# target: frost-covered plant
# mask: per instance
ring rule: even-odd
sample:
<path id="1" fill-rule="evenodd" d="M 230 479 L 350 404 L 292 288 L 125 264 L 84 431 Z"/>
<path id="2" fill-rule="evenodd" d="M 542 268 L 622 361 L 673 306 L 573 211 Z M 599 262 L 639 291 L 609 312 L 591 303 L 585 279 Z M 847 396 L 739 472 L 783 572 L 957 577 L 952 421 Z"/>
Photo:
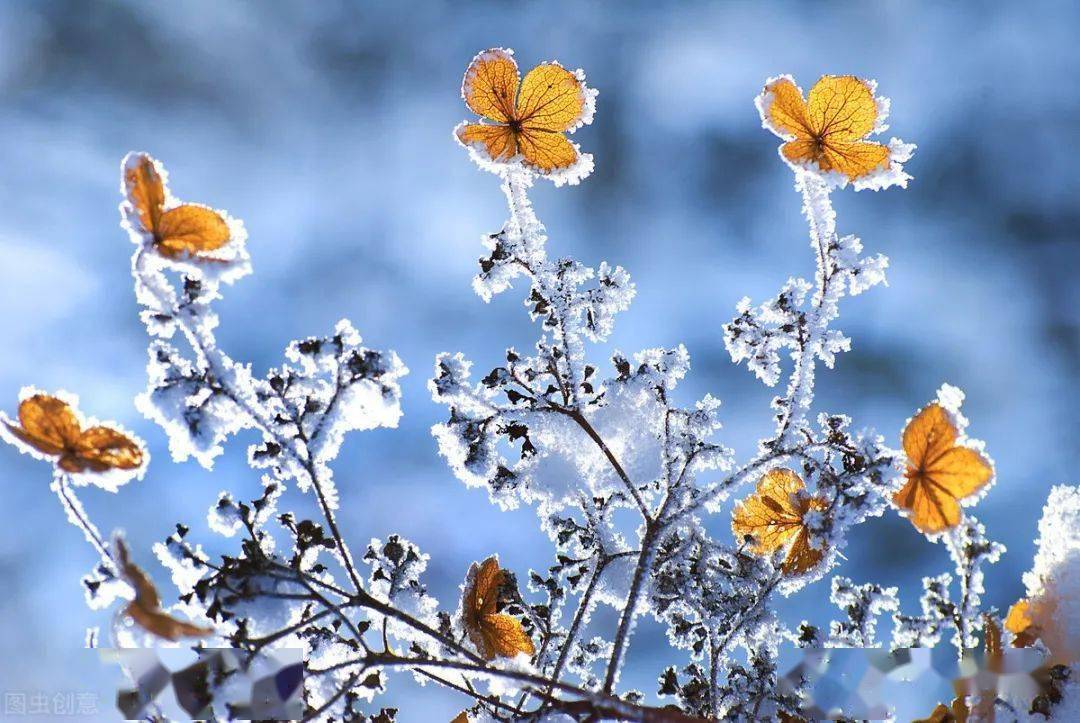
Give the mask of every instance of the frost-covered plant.
<path id="1" fill-rule="evenodd" d="M 739 453 L 722 444 L 720 401 L 709 395 L 686 406 L 676 386 L 690 372 L 689 354 L 682 345 L 593 360 L 591 345 L 607 340 L 636 293 L 627 270 L 604 262 L 595 268 L 549 254 L 547 233 L 528 196 L 536 179 L 576 185 L 590 174 L 594 161 L 565 136 L 592 121 L 596 97 L 582 74 L 545 62 L 521 78 L 510 50 L 493 49 L 475 56 L 462 85 L 464 101 L 483 121 L 458 125 L 454 135 L 480 166 L 499 177 L 510 215 L 502 229 L 486 236 L 473 288 L 485 302 L 522 281 L 527 311 L 540 330 L 531 351 L 506 350 L 504 362 L 480 376 L 462 353 L 439 354 L 429 388 L 448 416 L 431 430 L 452 474 L 505 509 L 531 505 L 552 544 L 552 559 L 520 574 L 502 568 L 496 553 L 465 572 L 460 601 L 441 605 L 423 581 L 430 555 L 399 535 L 372 540 L 355 555 L 335 515 L 343 498 L 359 494 L 335 487 L 331 468 L 347 432 L 396 426 L 401 414 L 399 378 L 408 371 L 395 354 L 366 348 L 348 320 L 328 334 L 290 343 L 283 363 L 261 377 L 219 347 L 213 305 L 224 287 L 251 272 L 243 225 L 225 213 L 172 197 L 163 165 L 144 153 L 123 160 L 121 221 L 135 245 L 132 276 L 150 341 L 147 390 L 135 404 L 166 431 L 174 462 L 193 458 L 208 469 L 233 433 L 254 432 L 247 461 L 262 476 L 263 493 L 248 501 L 222 490 L 207 514 L 213 531 L 240 540 L 232 553 L 213 558 L 189 537 L 185 524 L 152 548 L 178 588 L 178 601 L 167 607 L 119 533 L 106 542 L 78 503 L 71 486 L 90 482 L 111 491 L 147 467 L 142 443 L 120 429 L 79 419 L 73 398 L 24 390 L 17 421 L 0 425 L 8 440 L 56 465 L 55 487 L 69 516 L 101 553 L 101 562 L 84 582 L 94 608 L 127 598 L 109 630 L 112 643 L 130 648 L 190 638 L 199 646 L 236 648 L 251 659 L 267 649 L 302 647 L 305 661 L 303 696 L 306 720 L 393 721 L 397 711 L 376 701 L 399 670 L 462 694 L 461 721 L 672 721 L 802 719 L 807 686 L 780 685 L 780 647 L 877 647 L 880 618 L 891 612 L 893 646 L 934 646 L 948 629 L 959 653 L 980 643 L 999 656 L 1003 640 L 1047 652 L 1042 686 L 1032 701 L 998 700 L 978 690 L 934 711 L 934 721 L 997 709 L 1041 716 L 1080 705 L 1069 671 L 1080 653 L 1075 643 L 1078 492 L 1057 488 L 1040 529 L 1042 542 L 1025 598 L 1005 618 L 982 608 L 983 566 L 1002 555 L 979 522 L 962 510 L 989 489 L 995 471 L 981 444 L 966 437 L 960 391 L 948 385 L 906 424 L 898 450 L 845 415 L 814 410 L 814 384 L 819 361 L 828 368 L 852 342 L 834 326 L 841 302 L 884 282 L 887 259 L 837 231 L 831 195 L 841 189 L 905 187 L 912 144 L 868 140 L 884 130 L 889 101 L 877 96 L 875 83 L 848 76 L 824 76 L 805 97 L 790 77 L 771 78 L 756 101 L 764 126 L 785 139 L 779 154 L 794 172 L 816 264 L 814 280 L 790 278 L 773 299 L 742 300 L 721 333 L 730 356 L 771 387 L 786 381 L 772 405 L 777 427 L 752 450 Z M 774 595 L 793 595 L 838 567 L 851 529 L 894 506 L 931 540 L 944 539 L 957 570 L 925 580 L 921 615 L 901 614 L 897 589 L 832 577 L 832 599 L 846 615 L 823 632 L 807 622 L 792 630 L 775 614 Z M 655 663 L 662 706 L 620 684 L 620 674 L 643 617 L 665 626 L 671 651 Z M 225 680 L 205 692 L 216 715 L 228 718 L 237 702 Z M 279 497 L 292 484 L 312 500 L 305 510 L 279 510 Z M 592 618 L 599 605 L 614 608 L 616 621 L 609 630 Z M 717 517 L 737 492 L 729 532 Z"/>

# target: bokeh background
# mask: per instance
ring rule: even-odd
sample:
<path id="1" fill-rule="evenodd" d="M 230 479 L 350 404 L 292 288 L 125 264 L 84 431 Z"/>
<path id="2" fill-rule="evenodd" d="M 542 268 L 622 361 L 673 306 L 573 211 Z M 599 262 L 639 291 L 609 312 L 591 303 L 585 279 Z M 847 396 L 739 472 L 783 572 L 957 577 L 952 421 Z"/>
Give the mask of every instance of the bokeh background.
<path id="1" fill-rule="evenodd" d="M 205 527 L 206 510 L 224 486 L 254 496 L 259 478 L 242 461 L 247 439 L 237 440 L 212 472 L 169 460 L 164 434 L 136 413 L 131 399 L 144 388 L 145 346 L 129 278 L 130 243 L 118 226 L 118 163 L 128 149 L 147 150 L 166 162 L 178 196 L 228 209 L 247 223 L 255 273 L 224 293 L 219 339 L 230 353 L 264 372 L 291 339 L 328 331 L 341 316 L 352 319 L 371 346 L 396 349 L 409 366 L 401 429 L 352 435 L 335 469 L 343 497 L 342 523 L 355 545 L 398 531 L 432 553 L 429 587 L 450 607 L 468 563 L 495 551 L 516 571 L 547 565 L 550 547 L 527 510 L 504 514 L 451 478 L 427 430 L 445 415 L 425 390 L 436 352 L 461 350 L 485 370 L 498 363 L 506 345 L 528 348 L 537 334 L 514 291 L 486 305 L 469 289 L 483 233 L 499 229 L 505 215 L 496 179 L 472 166 L 450 130 L 469 114 L 458 96 L 461 74 L 474 52 L 495 45 L 513 46 L 523 66 L 551 58 L 585 70 L 600 93 L 596 121 L 574 137 L 596 160 L 597 171 L 578 188 L 537 187 L 533 200 L 550 231 L 552 253 L 624 264 L 637 282 L 638 298 L 619 320 L 612 344 L 625 351 L 684 342 L 694 361 L 681 401 L 711 393 L 725 402 L 723 440 L 747 459 L 771 426 L 768 390 L 726 356 L 720 331 L 741 296 L 765 299 L 791 274 L 812 274 L 812 259 L 791 178 L 751 102 L 766 77 L 787 71 L 807 87 L 823 72 L 874 76 L 893 103 L 890 133 L 919 144 L 910 189 L 838 194 L 839 228 L 891 258 L 889 285 L 845 303 L 839 325 L 855 343 L 818 385 L 819 409 L 846 412 L 896 441 L 904 420 L 946 380 L 967 390 L 966 414 L 996 460 L 999 480 L 976 513 L 1009 551 L 988 574 L 986 601 L 1003 608 L 1020 596 L 1042 505 L 1051 484 L 1076 481 L 1080 300 L 1077 289 L 1080 178 L 1073 152 L 1080 137 L 1078 7 L 1069 4 L 777 3 L 528 3 L 182 2 L 169 3 L 24 1 L 0 4 L 0 407 L 12 413 L 22 384 L 77 391 L 87 412 L 120 421 L 147 439 L 154 458 L 149 475 L 115 496 L 88 489 L 82 496 L 101 528 L 124 527 L 148 569 L 165 582 L 148 549 L 182 519 L 213 549 L 226 550 Z M 85 609 L 78 580 L 95 558 L 48 490 L 49 470 L 9 448 L 0 451 L 0 615 L 0 691 L 84 690 L 108 678 L 80 651 L 86 626 L 108 624 L 108 616 Z M 919 579 L 949 567 L 943 546 L 929 544 L 893 513 L 860 528 L 847 551 L 846 575 L 903 587 L 904 606 L 916 607 Z M 406 722 L 450 719 L 462 701 L 429 686 L 419 695 L 404 680 L 385 697 Z M 642 624 L 623 681 L 651 693 L 665 659 L 662 630 Z M 826 583 L 784 603 L 787 620 L 831 618 Z"/>

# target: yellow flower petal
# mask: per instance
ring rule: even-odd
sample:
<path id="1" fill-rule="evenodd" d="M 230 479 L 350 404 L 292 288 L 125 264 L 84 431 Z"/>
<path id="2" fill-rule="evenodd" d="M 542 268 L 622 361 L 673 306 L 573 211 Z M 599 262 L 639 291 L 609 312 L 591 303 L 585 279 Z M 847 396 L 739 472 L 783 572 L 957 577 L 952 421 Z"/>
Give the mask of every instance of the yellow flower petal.
<path id="1" fill-rule="evenodd" d="M 560 133 L 540 130 L 526 129 L 518 135 L 517 140 L 521 153 L 527 165 L 531 166 L 544 173 L 570 167 L 578 161 L 579 155 L 573 144 Z"/>
<path id="2" fill-rule="evenodd" d="M 873 130 L 877 119 L 877 108 L 871 88 L 866 82 L 854 76 L 823 76 L 808 93 L 807 116 L 813 134 L 828 141 L 851 142 L 863 139 Z"/>
<path id="3" fill-rule="evenodd" d="M 807 107 L 800 90 L 790 78 L 780 78 L 765 86 L 765 92 L 771 94 L 772 98 L 767 109 L 767 119 L 775 129 L 790 137 L 806 139 L 810 137 L 813 133 L 807 114 Z"/>
<path id="4" fill-rule="evenodd" d="M 470 109 L 477 114 L 499 123 L 509 123 L 514 117 L 520 76 L 517 65 L 509 51 L 501 48 L 494 48 L 478 54 L 472 61 L 465 74 L 462 86 L 462 95 Z"/>
<path id="5" fill-rule="evenodd" d="M 507 161 L 518 153 L 518 145 L 515 135 L 507 125 L 462 124 L 456 131 L 458 139 L 465 145 L 482 147 L 485 153 L 493 160 Z"/>
<path id="6" fill-rule="evenodd" d="M 526 75 L 522 84 L 516 109 L 516 117 L 524 129 L 563 132 L 575 128 L 582 118 L 586 105 L 586 98 L 581 81 L 571 72 L 556 64 L 540 64 Z"/>

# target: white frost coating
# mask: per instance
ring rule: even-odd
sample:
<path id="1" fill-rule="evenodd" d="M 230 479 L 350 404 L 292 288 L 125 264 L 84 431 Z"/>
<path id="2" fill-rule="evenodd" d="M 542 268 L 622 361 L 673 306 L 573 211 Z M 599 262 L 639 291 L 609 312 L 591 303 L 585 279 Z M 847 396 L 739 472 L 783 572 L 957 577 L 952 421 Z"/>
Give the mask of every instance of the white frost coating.
<path id="1" fill-rule="evenodd" d="M 618 383 L 606 383 L 604 403 L 585 407 L 579 415 L 606 444 L 599 446 L 577 419 L 550 409 L 530 409 L 500 406 L 497 395 L 483 384 L 469 385 L 469 363 L 459 354 L 438 356 L 435 377 L 428 383 L 435 399 L 453 406 L 456 417 L 432 430 L 452 470 L 467 486 L 485 486 L 502 466 L 514 473 L 514 487 L 491 489 L 493 501 L 508 509 L 522 502 L 539 504 L 546 512 L 557 512 L 575 503 L 584 490 L 591 497 L 611 495 L 624 489 L 623 473 L 633 480 L 661 483 L 665 457 L 676 458 L 689 452 L 677 443 L 664 450 L 665 408 L 655 389 L 674 389 L 690 365 L 685 347 L 680 346 L 673 350 L 651 349 L 636 354 L 633 361 L 638 373 Z M 695 411 L 669 419 L 672 433 L 682 429 L 690 441 L 710 436 L 720 426 L 715 417 L 719 402 L 711 397 L 701 402 Z M 502 457 L 494 435 L 484 434 L 485 430 L 505 429 L 514 424 L 527 428 L 531 452 L 515 463 Z M 692 470 L 720 469 L 731 464 L 725 449 L 696 449 Z M 609 453 L 620 461 L 621 474 L 610 462 Z M 651 487 L 641 494 L 652 500 L 655 488 Z"/>
<path id="2" fill-rule="evenodd" d="M 1067 680 L 1059 684 L 1058 691 L 1061 698 L 1053 703 L 1047 717 L 1043 713 L 1031 710 L 1029 700 L 1013 700 L 1016 723 L 1046 723 L 1050 721 L 1057 723 L 1074 723 L 1080 719 L 1080 666 L 1074 665 L 1067 669 L 1069 676 Z"/>
<path id="3" fill-rule="evenodd" d="M 82 580 L 85 594 L 85 602 L 90 610 L 102 610 L 109 607 L 118 600 L 130 600 L 133 596 L 130 586 L 120 578 L 115 576 L 104 576 L 93 574 L 84 576 Z"/>
<path id="4" fill-rule="evenodd" d="M 887 122 L 889 114 L 891 110 L 891 99 L 877 95 L 877 81 L 872 79 L 863 80 L 869 87 L 875 103 L 877 114 L 872 132 L 876 135 L 888 130 L 889 126 Z"/>
<path id="5" fill-rule="evenodd" d="M 152 255 L 156 263 L 162 268 L 180 272 L 212 284 L 222 282 L 230 284 L 251 272 L 250 257 L 246 248 L 247 233 L 242 221 L 231 216 L 224 210 L 183 202 L 173 196 L 168 184 L 168 174 L 161 162 L 145 153 L 129 152 L 121 162 L 121 176 L 120 191 L 124 200 L 120 203 L 121 225 L 139 249 Z M 203 253 L 175 258 L 165 256 L 157 252 L 153 231 L 145 227 L 139 216 L 127 175 L 144 157 L 150 160 L 161 179 L 165 196 L 164 211 L 184 205 L 192 205 L 210 209 L 224 220 L 229 230 L 229 242 L 219 249 Z"/>
<path id="6" fill-rule="evenodd" d="M 181 462 L 193 457 L 206 469 L 213 469 L 213 460 L 224 451 L 222 442 L 231 435 L 248 426 L 241 408 L 225 394 L 216 393 L 202 383 L 202 374 L 197 367 L 181 356 L 176 348 L 163 342 L 152 342 L 149 351 L 149 359 L 147 367 L 148 389 L 135 399 L 136 408 L 147 418 L 162 427 L 168 435 L 170 452 L 174 462 Z"/>
<path id="7" fill-rule="evenodd" d="M 310 455 L 320 463 L 336 458 L 346 432 L 375 429 L 379 427 L 396 428 L 401 417 L 399 379 L 409 372 L 394 352 L 389 352 L 382 361 L 385 365 L 377 380 L 365 379 L 346 384 L 344 378 L 338 377 L 336 389 L 314 382 L 305 390 L 314 398 L 317 392 L 329 393 L 325 409 L 307 444 Z M 295 363 L 299 363 L 303 375 L 314 378 L 319 372 L 333 372 L 332 367 L 326 366 L 331 360 L 324 359 L 319 363 L 299 353 L 296 341 L 286 351 L 286 357 Z M 360 350 L 361 336 L 346 318 L 335 325 L 334 336 L 341 337 L 344 348 Z"/>
<path id="8" fill-rule="evenodd" d="M 288 387 L 276 390 L 266 381 L 254 379 L 249 366 L 235 362 L 218 348 L 214 332 L 218 322 L 210 304 L 220 296 L 217 286 L 189 276 L 174 285 L 167 272 L 176 271 L 160 264 L 154 255 L 140 248 L 132 260 L 137 298 L 146 308 L 142 315 L 151 336 L 156 337 L 149 350 L 148 389 L 135 400 L 140 411 L 168 432 L 171 454 L 176 462 L 193 457 L 208 470 L 229 436 L 248 427 L 260 431 L 268 443 L 277 444 L 288 460 L 282 466 L 306 489 L 313 469 L 322 475 L 325 495 L 333 510 L 338 500 L 325 463 L 336 456 L 346 431 L 396 425 L 401 415 L 399 378 L 408 372 L 394 352 L 382 354 L 360 347 L 360 336 L 346 319 L 339 322 L 330 338 L 292 343 L 285 352 L 292 363 L 272 372 L 277 384 L 288 377 Z M 167 339 L 180 329 L 191 353 L 185 354 Z M 300 352 L 301 344 L 313 347 L 311 355 Z M 296 439 L 296 425 L 303 425 L 302 436 Z"/>
<path id="9" fill-rule="evenodd" d="M 232 537 L 243 527 L 243 517 L 230 492 L 224 491 L 219 494 L 218 501 L 208 510 L 207 521 L 208 525 L 211 529 L 225 537 Z"/>
<path id="10" fill-rule="evenodd" d="M 500 232 L 487 236 L 474 289 L 486 302 L 522 275 L 531 282 L 525 304 L 532 318 L 544 325 L 533 357 L 508 349 L 505 364 L 474 382 L 470 362 L 460 354 L 439 354 L 429 387 L 435 400 L 450 407 L 449 419 L 431 430 L 452 470 L 468 486 L 487 486 L 492 501 L 505 508 L 534 504 L 562 560 L 587 560 L 589 564 L 561 563 L 576 593 L 587 587 L 581 614 L 586 620 L 595 604 L 609 604 L 622 612 L 602 677 L 605 690 L 617 685 L 623 653 L 642 613 L 651 612 L 668 624 L 672 645 L 701 653 L 702 636 L 740 620 L 738 634 L 716 644 L 775 650 L 779 629 L 766 599 L 776 588 L 788 594 L 821 576 L 839 559 L 850 527 L 883 512 L 900 479 L 896 454 L 874 433 L 849 434 L 847 418 L 823 415 L 820 433 L 806 424 L 817 359 L 831 367 L 837 353 L 851 347 L 848 338 L 828 325 L 838 315 L 838 299 L 884 282 L 885 257 L 862 257 L 862 245 L 854 236 L 837 237 L 829 184 L 813 173 L 796 176 L 818 266 L 816 285 L 792 277 L 776 299 L 754 308 L 747 299 L 738 306 L 741 316 L 725 329 L 729 351 L 770 384 L 779 381 L 781 352 L 788 349 L 795 362 L 787 398 L 777 401 L 781 422 L 775 439 L 762 440 L 760 457 L 722 481 L 701 484 L 696 476 L 704 470 L 729 469 L 734 459 L 730 450 L 708 441 L 719 428 L 718 401 L 708 396 L 690 409 L 674 407 L 670 395 L 690 367 L 686 348 L 649 349 L 629 357 L 616 351 L 611 361 L 617 375 L 605 377 L 585 359 L 586 344 L 606 339 L 612 332 L 614 314 L 628 307 L 634 292 L 626 271 L 603 264 L 595 272 L 570 259 L 549 260 L 546 233 L 527 195 L 533 177 L 521 173 L 503 177 L 511 217 Z M 803 575 L 781 575 L 778 560 L 763 559 L 717 545 L 698 524 L 697 510 L 716 511 L 730 489 L 784 463 L 794 449 L 809 467 L 809 488 L 829 501 L 829 509 L 805 517 L 812 547 L 825 550 L 822 562 Z M 581 679 L 601 685 L 583 642 L 571 645 L 572 668 L 582 661 Z M 635 511 L 662 524 L 639 526 L 624 539 L 625 524 L 613 520 L 613 510 Z M 818 438 L 839 449 L 823 452 L 807 445 Z M 533 587 L 542 592 L 551 581 L 540 580 Z"/>
<path id="11" fill-rule="evenodd" d="M 390 535 L 385 543 L 378 539 L 372 539 L 363 558 L 364 562 L 371 566 L 372 570 L 368 580 L 368 591 L 379 600 L 391 604 L 397 609 L 434 628 L 439 626 L 437 618 L 438 600 L 428 594 L 426 588 L 419 580 L 427 568 L 430 556 L 420 552 L 418 547 L 409 541 L 397 535 Z M 398 619 L 372 612 L 370 618 L 373 627 L 384 630 L 405 648 L 416 646 L 434 653 L 430 638 Z"/>
<path id="12" fill-rule="evenodd" d="M 982 595 L 985 591 L 983 565 L 996 563 L 1006 550 L 1004 545 L 989 540 L 981 523 L 969 516 L 962 520 L 959 526 L 944 537 L 950 556 L 956 566 L 956 574 L 961 583 L 961 595 L 957 605 L 957 614 L 963 622 L 963 630 L 957 629 L 953 636 L 953 645 L 959 650 L 975 647 L 978 640 L 974 632 L 982 628 L 980 616 Z"/>
<path id="13" fill-rule="evenodd" d="M 743 328 L 728 325 L 725 329 L 725 345 L 734 363 L 746 361 L 749 369 L 768 386 L 774 386 L 780 379 L 780 350 L 786 348 L 798 348 L 798 337 L 790 333 L 776 334 L 771 329 L 781 329 L 792 324 L 795 317 L 792 311 L 803 305 L 811 287 L 804 279 L 789 278 L 777 297 L 753 309 L 750 298 L 745 297 L 736 305 L 736 312 L 752 323 Z"/>
<path id="14" fill-rule="evenodd" d="M 724 327 L 724 343 L 734 363 L 746 361 L 749 369 L 768 386 L 776 385 L 781 375 L 781 350 L 789 350 L 794 364 L 782 404 L 780 421 L 781 443 L 791 443 L 796 438 L 812 402 L 816 361 L 820 360 L 831 369 L 837 353 L 850 350 L 850 339 L 829 325 L 839 316 L 839 302 L 846 295 L 856 295 L 884 281 L 889 259 L 880 254 L 864 258 L 862 242 L 853 235 L 837 236 L 836 215 L 831 202 L 831 186 L 815 174 L 797 172 L 795 186 L 803 197 L 803 213 L 808 222 L 810 241 L 817 263 L 814 286 L 802 279 L 790 278 L 775 298 L 754 308 L 749 298 L 742 299 L 736 307 L 738 316 Z M 811 287 L 815 292 L 807 305 Z"/>
<path id="15" fill-rule="evenodd" d="M 507 580 L 499 599 L 536 645 L 536 656 L 478 661 L 461 632 L 461 616 L 442 612 L 421 582 L 430 558 L 399 535 L 373 540 L 355 561 L 332 513 L 340 504 L 330 468 L 346 431 L 396 426 L 401 415 L 399 378 L 407 372 L 396 355 L 363 348 L 357 331 L 344 320 L 328 335 L 291 342 L 282 365 L 259 377 L 218 349 L 212 303 L 221 296 L 217 279 L 159 258 L 145 234 L 132 262 L 141 314 L 151 338 L 150 387 L 139 407 L 168 430 L 173 454 L 210 464 L 230 433 L 249 428 L 260 436 L 247 452 L 251 467 L 265 472 L 263 495 L 248 503 L 224 491 L 206 519 L 217 533 L 244 538 L 239 551 L 212 558 L 185 542 L 186 526 L 155 548 L 183 596 L 172 609 L 228 635 L 212 642 L 246 647 L 303 646 L 307 666 L 305 701 L 323 717 L 350 719 L 370 716 L 375 708 L 355 708 L 385 691 L 391 669 L 406 668 L 422 685 L 434 681 L 513 699 L 528 691 L 522 714 L 538 721 L 567 721 L 575 716 L 539 712 L 545 681 L 527 683 L 506 674 L 580 680 L 585 694 L 564 686 L 555 697 L 604 707 L 606 716 L 643 721 L 657 710 L 618 682 L 640 616 L 653 615 L 686 666 L 661 671 L 661 691 L 689 715 L 737 721 L 797 714 L 796 702 L 775 695 L 779 643 L 873 646 L 879 616 L 896 612 L 894 643 L 932 645 L 952 625 L 957 646 L 971 645 L 981 621 L 982 566 L 1002 553 L 971 517 L 946 539 L 957 573 L 926 579 L 922 616 L 899 616 L 896 589 L 834 578 L 833 599 L 848 615 L 823 638 L 816 630 L 787 631 L 777 619 L 773 599 L 816 581 L 840 561 L 851 527 L 882 513 L 901 482 L 902 456 L 873 431 L 852 432 L 846 415 L 821 413 L 809 422 L 817 362 L 830 367 L 851 342 L 833 326 L 841 299 L 885 282 L 887 258 L 865 254 L 859 238 L 838 235 L 830 195 L 837 180 L 801 168 L 796 175 L 818 268 L 812 282 L 792 277 L 775 298 L 756 305 L 747 298 L 724 331 L 728 351 L 768 384 L 779 384 L 785 355 L 794 361 L 785 394 L 774 401 L 778 428 L 735 470 L 733 452 L 713 441 L 720 428 L 720 401 L 710 396 L 684 408 L 678 387 L 690 369 L 689 353 L 681 344 L 590 362 L 587 346 L 611 338 L 615 314 L 629 307 L 635 289 L 626 271 L 603 262 L 591 269 L 572 259 L 548 258 L 546 233 L 526 195 L 537 174 L 520 167 L 500 169 L 511 216 L 501 232 L 489 235 L 473 288 L 486 301 L 523 275 L 530 283 L 524 304 L 539 328 L 534 349 L 507 350 L 504 363 L 482 376 L 462 354 L 439 354 L 428 389 L 450 415 L 431 430 L 452 471 L 469 486 L 486 486 L 493 501 L 504 507 L 533 505 L 554 548 L 555 564 L 530 571 L 527 586 Z M 725 520 L 706 520 L 731 493 L 781 465 L 798 471 L 810 496 L 826 503 L 801 515 L 811 548 L 824 553 L 804 574 L 783 569 L 787 548 L 763 556 L 744 539 L 710 536 Z M 320 519 L 276 508 L 288 481 L 315 494 Z M 131 591 L 114 586 L 105 562 L 84 580 L 92 606 Z M 937 396 L 963 434 L 960 390 L 944 385 Z M 595 637 L 591 613 L 599 603 L 616 608 L 616 627 Z M 125 621 L 115 637 L 122 644 L 147 644 L 146 634 Z M 1080 504 L 1051 500 L 1073 516 L 1056 526 L 1075 530 Z M 884 131 L 889 102 L 877 97 L 877 132 Z M 274 536 L 291 538 L 283 553 L 274 555 Z M 64 505 L 75 522 L 82 511 L 77 501 Z M 100 535 L 89 523 L 80 525 L 92 542 Z M 226 686 L 215 705 L 239 692 Z M 1037 568 L 1059 568 L 1037 556 Z M 591 98 L 581 123 L 591 121 Z"/>
<path id="16" fill-rule="evenodd" d="M 153 551 L 158 560 L 170 573 L 173 584 L 178 590 L 181 595 L 187 595 L 193 591 L 196 583 L 205 575 L 208 570 L 205 566 L 197 565 L 191 558 L 184 554 L 181 542 L 175 534 L 163 543 L 154 543 Z M 208 559 L 199 545 L 192 549 L 197 559 Z"/>
<path id="17" fill-rule="evenodd" d="M 896 612 L 899 608 L 898 587 L 883 587 L 872 584 L 857 585 L 849 578 L 838 576 L 832 579 L 830 600 L 837 606 L 848 614 L 848 621 L 833 621 L 830 626 L 830 647 L 853 647 L 872 648 L 878 645 L 875 635 L 879 617 L 887 612 Z"/>
<path id="18" fill-rule="evenodd" d="M 861 190 L 883 190 L 893 186 L 906 187 L 912 176 L 904 171 L 903 164 L 909 161 L 917 148 L 916 144 L 906 143 L 894 136 L 887 144 L 889 151 L 889 162 L 887 166 L 875 170 L 856 179 L 852 184 L 856 191 Z"/>
<path id="19" fill-rule="evenodd" d="M 1038 545 L 1032 568 L 1023 577 L 1029 602 L 1029 613 L 1035 625 L 1042 629 L 1041 637 L 1055 661 L 1077 663 L 1080 659 L 1080 487 L 1062 485 L 1053 487 L 1047 501 L 1039 525 Z M 1073 709 L 1080 709 L 1080 690 L 1074 690 Z M 1074 670 L 1074 677 L 1080 678 L 1080 674 Z"/>
<path id="20" fill-rule="evenodd" d="M 608 605 L 617 610 L 621 609 L 627 602 L 635 566 L 637 560 L 636 556 L 625 556 L 617 559 L 606 566 L 594 598 L 597 603 Z M 647 598 L 643 598 L 639 603 L 638 613 L 644 612 Z"/>
<path id="21" fill-rule="evenodd" d="M 79 396 L 61 389 L 51 393 L 32 386 L 24 386 L 19 390 L 19 403 L 35 395 L 40 394 L 54 397 L 68 404 L 83 431 L 99 426 L 105 426 L 122 434 L 134 443 L 140 450 L 142 457 L 142 463 L 139 467 L 129 470 L 113 469 L 97 472 L 88 469 L 82 472 L 62 472 L 74 486 L 84 486 L 91 485 L 109 492 L 117 492 L 121 486 L 133 480 L 141 480 L 145 474 L 150 458 L 144 442 L 137 436 L 115 421 L 100 421 L 93 417 L 84 416 L 79 408 Z M 12 445 L 21 452 L 39 460 L 54 463 L 58 460 L 56 455 L 49 455 L 28 444 L 11 432 L 11 428 L 21 428 L 19 421 L 10 417 L 5 412 L 0 412 L 0 438 Z"/>

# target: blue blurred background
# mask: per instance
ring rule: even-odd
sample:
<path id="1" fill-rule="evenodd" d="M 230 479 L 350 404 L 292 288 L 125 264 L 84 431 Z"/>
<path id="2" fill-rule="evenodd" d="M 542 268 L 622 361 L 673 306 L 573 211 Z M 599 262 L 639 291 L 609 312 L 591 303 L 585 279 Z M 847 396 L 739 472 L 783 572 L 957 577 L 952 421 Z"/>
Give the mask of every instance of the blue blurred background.
<path id="1" fill-rule="evenodd" d="M 919 144 L 910 189 L 838 194 L 839 229 L 891 258 L 889 283 L 845 304 L 839 324 L 855 345 L 818 384 L 819 410 L 842 411 L 896 439 L 904 420 L 946 380 L 965 389 L 972 436 L 986 440 L 1000 479 L 976 513 L 1010 552 L 988 574 L 986 602 L 1005 608 L 1021 594 L 1042 504 L 1051 485 L 1075 480 L 1080 303 L 1075 282 L 1080 179 L 1073 153 L 1080 135 L 1078 7 L 1069 4 L 775 3 L 706 4 L 210 2 L 10 2 L 0 5 L 0 337 L 0 407 L 12 413 L 22 384 L 78 392 L 85 411 L 122 422 L 147 440 L 154 457 L 148 477 L 115 495 L 87 490 L 82 497 L 102 528 L 125 527 L 141 561 L 165 584 L 148 548 L 182 519 L 214 550 L 226 550 L 206 528 L 206 510 L 224 486 L 253 497 L 260 485 L 243 460 L 247 439 L 236 440 L 213 472 L 170 461 L 164 434 L 136 413 L 131 399 L 144 388 L 146 337 L 137 317 L 129 273 L 130 242 L 118 227 L 118 163 L 128 149 L 147 150 L 166 162 L 179 197 L 228 209 L 246 222 L 255 270 L 219 302 L 221 345 L 262 373 L 292 338 L 329 331 L 340 317 L 351 318 L 371 346 L 396 349 L 408 364 L 401 429 L 352 435 L 335 469 L 343 497 L 342 523 L 355 545 L 398 531 L 434 554 L 427 582 L 449 608 L 468 563 L 495 551 L 516 571 L 547 565 L 550 546 L 527 510 L 503 514 L 452 478 L 427 431 L 445 415 L 425 390 L 436 352 L 463 350 L 483 371 L 499 363 L 505 346 L 529 347 L 536 335 L 514 290 L 485 305 L 470 290 L 483 232 L 498 230 L 506 214 L 495 178 L 476 169 L 450 137 L 455 123 L 469 116 L 459 97 L 460 77 L 473 53 L 496 44 L 513 47 L 525 68 L 546 58 L 584 69 L 600 93 L 596 121 L 574 137 L 595 158 L 597 170 L 581 187 L 557 189 L 541 183 L 533 195 L 555 254 L 623 264 L 637 281 L 638 298 L 618 322 L 612 344 L 625 351 L 685 342 L 694 361 L 681 401 L 711 393 L 725 402 L 723 439 L 746 460 L 771 426 L 768 390 L 726 356 L 720 330 L 744 294 L 761 301 L 793 274 L 812 274 L 812 259 L 790 172 L 776 157 L 777 139 L 762 129 L 752 101 L 766 77 L 787 71 L 808 87 L 823 72 L 872 76 L 893 103 L 890 133 Z M 87 625 L 108 625 L 107 615 L 85 610 L 78 580 L 95 558 L 48 490 L 49 470 L 10 449 L 0 450 L 0 501 L 8 520 L 0 529 L 0 690 L 85 690 L 95 670 L 77 655 Z M 916 607 L 919 578 L 947 568 L 945 549 L 925 542 L 908 523 L 891 513 L 862 527 L 850 542 L 844 574 L 903 587 L 905 607 Z M 666 643 L 659 627 L 641 625 L 623 682 L 653 694 Z M 430 686 L 419 697 L 403 681 L 382 702 L 402 707 L 402 721 L 448 720 L 462 701 Z M 825 623 L 832 616 L 824 583 L 785 603 L 786 619 Z"/>

